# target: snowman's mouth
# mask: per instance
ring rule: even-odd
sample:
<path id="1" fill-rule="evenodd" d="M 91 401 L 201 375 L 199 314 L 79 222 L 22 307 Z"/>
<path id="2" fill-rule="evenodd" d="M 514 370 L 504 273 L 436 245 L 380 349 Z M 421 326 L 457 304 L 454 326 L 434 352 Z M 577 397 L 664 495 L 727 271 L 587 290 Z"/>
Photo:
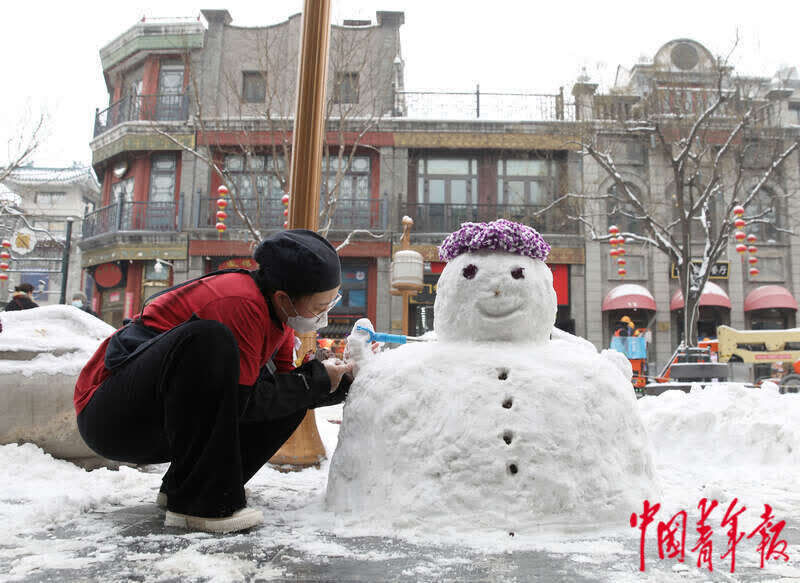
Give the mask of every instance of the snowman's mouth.
<path id="1" fill-rule="evenodd" d="M 497 319 L 504 318 L 513 314 L 519 310 L 520 306 L 518 305 L 512 305 L 510 306 L 478 306 L 478 311 L 485 317 L 493 319 Z"/>

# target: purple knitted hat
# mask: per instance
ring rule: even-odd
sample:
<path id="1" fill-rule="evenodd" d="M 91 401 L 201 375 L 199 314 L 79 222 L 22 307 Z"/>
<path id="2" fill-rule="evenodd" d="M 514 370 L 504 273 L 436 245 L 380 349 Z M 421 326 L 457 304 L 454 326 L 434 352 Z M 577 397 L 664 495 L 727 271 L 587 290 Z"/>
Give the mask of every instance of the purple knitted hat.
<path id="1" fill-rule="evenodd" d="M 482 250 L 499 250 L 527 256 L 544 261 L 550 252 L 551 247 L 534 228 L 504 219 L 499 219 L 489 223 L 463 223 L 460 229 L 450 234 L 443 242 L 439 249 L 440 260 L 449 261 L 461 254 L 466 252 Z"/>

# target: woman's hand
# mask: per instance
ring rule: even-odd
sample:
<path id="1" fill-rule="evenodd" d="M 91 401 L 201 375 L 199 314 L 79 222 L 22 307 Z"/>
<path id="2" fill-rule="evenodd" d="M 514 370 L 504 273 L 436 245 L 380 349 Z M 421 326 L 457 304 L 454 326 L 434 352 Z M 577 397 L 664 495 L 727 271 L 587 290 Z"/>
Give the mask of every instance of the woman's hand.
<path id="1" fill-rule="evenodd" d="M 353 362 L 346 363 L 338 359 L 329 358 L 321 362 L 325 368 L 330 380 L 331 388 L 330 392 L 334 392 L 338 387 L 343 376 L 347 373 L 351 372 L 353 367 Z"/>

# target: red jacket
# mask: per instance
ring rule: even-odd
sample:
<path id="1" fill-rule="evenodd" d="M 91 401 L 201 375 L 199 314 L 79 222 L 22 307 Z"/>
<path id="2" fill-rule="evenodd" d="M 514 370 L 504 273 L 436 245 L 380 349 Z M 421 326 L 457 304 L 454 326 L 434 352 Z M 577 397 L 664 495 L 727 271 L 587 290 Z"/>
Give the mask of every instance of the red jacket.
<path id="1" fill-rule="evenodd" d="M 203 319 L 214 320 L 226 325 L 236 338 L 240 356 L 240 385 L 254 385 L 262 368 L 272 356 L 278 372 L 287 372 L 293 370 L 292 356 L 294 345 L 294 333 L 291 328 L 272 319 L 267 302 L 250 275 L 243 273 L 229 273 L 206 278 L 159 296 L 145 307 L 143 321 L 145 325 L 159 331 L 168 330 L 186 321 L 194 314 Z M 75 386 L 74 405 L 78 414 L 88 403 L 98 386 L 112 374 L 104 365 L 104 357 L 109 340 L 107 338 L 84 367 Z"/>

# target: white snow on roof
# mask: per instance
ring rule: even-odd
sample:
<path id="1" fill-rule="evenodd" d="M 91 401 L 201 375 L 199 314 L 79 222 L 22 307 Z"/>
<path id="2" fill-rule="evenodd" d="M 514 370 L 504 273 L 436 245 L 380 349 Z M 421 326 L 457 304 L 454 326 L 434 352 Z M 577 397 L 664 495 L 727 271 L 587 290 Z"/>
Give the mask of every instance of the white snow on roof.
<path id="1" fill-rule="evenodd" d="M 635 284 L 622 284 L 609 291 L 606 297 L 606 300 L 612 300 L 621 297 L 632 295 L 641 295 L 647 297 L 655 302 L 654 298 L 650 292 L 643 286 Z"/>
<path id="2" fill-rule="evenodd" d="M 99 319 L 73 306 L 53 305 L 33 309 L 0 313 L 0 320 L 3 329 L 0 333 L 0 374 L 18 373 L 28 377 L 37 374 L 78 374 L 102 340 L 111 335 L 115 329 Z M 2 356 L 4 352 L 26 352 L 40 353 L 30 360 L 4 360 Z"/>
<path id="3" fill-rule="evenodd" d="M 99 187 L 98 183 L 90 166 L 75 166 L 77 167 L 64 168 L 22 167 L 14 170 L 7 179 L 8 182 L 19 184 L 66 184 L 85 183 Z"/>

